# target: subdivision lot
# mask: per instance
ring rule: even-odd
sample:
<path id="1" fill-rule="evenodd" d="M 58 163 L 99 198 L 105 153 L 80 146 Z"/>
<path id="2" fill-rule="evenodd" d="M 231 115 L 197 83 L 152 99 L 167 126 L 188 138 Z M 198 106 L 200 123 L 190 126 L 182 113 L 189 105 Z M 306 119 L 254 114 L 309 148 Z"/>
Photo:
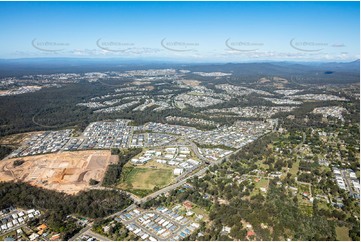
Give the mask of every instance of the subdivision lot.
<path id="1" fill-rule="evenodd" d="M 19 181 L 26 182 L 32 185 L 54 190 L 60 191 L 71 194 L 74 194 L 89 187 L 89 183 L 90 179 L 101 181 L 107 168 L 108 164 L 117 160 L 113 157 L 112 157 L 109 151 L 78 151 L 76 152 L 66 152 L 16 158 L 5 160 L 0 164 L 0 181 Z M 19 165 L 15 165 L 17 160 Z"/>
<path id="2" fill-rule="evenodd" d="M 129 212 L 125 212 L 115 219 L 116 220 L 122 222 L 128 229 L 141 238 L 141 240 L 150 241 L 160 240 L 173 241 L 178 241 L 185 238 L 193 232 L 200 224 L 194 222 L 193 219 L 187 218 L 179 214 L 175 211 L 163 207 L 159 207 L 154 210 L 147 210 L 135 209 Z"/>

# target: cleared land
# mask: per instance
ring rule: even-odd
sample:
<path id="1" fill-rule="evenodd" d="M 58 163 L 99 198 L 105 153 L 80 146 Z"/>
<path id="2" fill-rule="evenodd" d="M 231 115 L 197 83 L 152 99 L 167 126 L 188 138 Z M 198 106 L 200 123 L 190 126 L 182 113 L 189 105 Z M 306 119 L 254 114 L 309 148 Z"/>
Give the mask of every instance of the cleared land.
<path id="1" fill-rule="evenodd" d="M 112 156 L 109 151 L 78 151 L 76 152 L 66 152 L 42 155 L 19 158 L 15 158 L 4 160 L 0 163 L 0 181 L 19 181 L 26 182 L 32 185 L 63 192 L 71 194 L 74 194 L 89 187 L 89 182 L 90 178 L 100 181 L 103 179 L 107 166 L 112 163 L 117 161 L 117 156 Z M 22 165 L 14 166 L 14 161 L 21 161 Z"/>
<path id="2" fill-rule="evenodd" d="M 181 80 L 182 83 L 189 86 L 199 86 L 201 82 L 197 80 Z"/>
<path id="3" fill-rule="evenodd" d="M 11 145 L 15 147 L 19 147 L 26 140 L 30 138 L 31 138 L 32 135 L 44 133 L 41 131 L 37 131 L 39 132 L 32 132 L 16 134 L 9 135 L 1 137 L 0 138 L 0 144 L 7 145 Z"/>

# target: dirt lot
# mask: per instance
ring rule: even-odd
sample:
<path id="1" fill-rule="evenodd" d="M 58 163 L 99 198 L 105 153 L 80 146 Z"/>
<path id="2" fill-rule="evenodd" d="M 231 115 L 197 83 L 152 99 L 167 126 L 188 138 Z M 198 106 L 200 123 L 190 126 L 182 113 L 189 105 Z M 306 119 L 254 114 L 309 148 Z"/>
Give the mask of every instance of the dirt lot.
<path id="1" fill-rule="evenodd" d="M 89 187 L 89 182 L 90 178 L 100 181 L 103 179 L 108 164 L 113 163 L 117 161 L 117 156 L 111 156 L 110 151 L 78 151 L 76 152 L 66 152 L 34 156 L 33 156 L 3 160 L 0 164 L 0 181 L 20 181 L 27 182 L 35 186 L 38 186 L 71 194 L 74 194 Z M 14 167 L 14 160 L 21 160 L 25 162 L 18 166 Z"/>

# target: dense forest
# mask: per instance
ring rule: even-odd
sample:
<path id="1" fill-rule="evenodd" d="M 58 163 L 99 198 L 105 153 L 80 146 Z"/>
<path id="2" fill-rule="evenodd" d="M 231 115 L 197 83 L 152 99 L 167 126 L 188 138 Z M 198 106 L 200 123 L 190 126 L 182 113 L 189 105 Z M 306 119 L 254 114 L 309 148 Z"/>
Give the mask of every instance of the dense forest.
<path id="1" fill-rule="evenodd" d="M 70 214 L 77 214 L 92 218 L 97 218 L 107 216 L 115 211 L 123 209 L 131 204 L 131 201 L 128 195 L 119 191 L 101 190 L 93 190 L 80 192 L 76 195 L 70 195 L 36 187 L 23 183 L 6 183 L 2 182 L 0 185 L 0 208 L 2 209 L 11 206 L 17 206 L 23 208 L 35 208 L 51 212 L 64 214 L 64 216 Z"/>
<path id="2" fill-rule="evenodd" d="M 114 91 L 114 86 L 133 81 L 133 78 L 106 81 L 109 85 L 102 82 L 94 82 L 82 81 L 78 83 L 66 84 L 59 87 L 52 87 L 44 88 L 36 92 L 12 96 L 0 96 L 0 136 L 31 131 L 72 127 L 82 131 L 90 122 L 102 120 L 120 118 L 133 120 L 135 124 L 142 124 L 146 122 L 165 122 L 166 116 L 195 117 L 213 121 L 221 124 L 234 122 L 237 118 L 241 120 L 246 118 L 229 117 L 225 118 L 221 116 L 209 118 L 209 115 L 202 114 L 201 111 L 207 108 L 197 108 L 189 106 L 181 110 L 174 108 L 154 112 L 154 108 L 147 108 L 142 111 L 133 111 L 132 107 L 113 113 L 95 113 L 93 109 L 75 105 L 82 102 L 88 102 L 91 98 L 108 94 Z M 274 90 L 273 82 L 268 83 L 258 83 L 259 78 L 266 77 L 270 79 L 276 76 L 288 79 L 287 87 L 302 89 L 307 93 L 316 93 L 321 91 L 317 88 L 313 88 L 313 84 L 337 84 L 359 83 L 359 61 L 341 64 L 332 63 L 313 65 L 309 63 L 302 64 L 282 63 L 255 63 L 212 65 L 207 64 L 195 65 L 185 65 L 150 63 L 143 65 L 131 64 L 119 66 L 110 61 L 95 64 L 92 60 L 84 60 L 82 64 L 80 60 L 71 60 L 71 62 L 80 63 L 78 67 L 71 66 L 65 61 L 59 60 L 52 66 L 45 60 L 39 62 L 35 61 L 29 66 L 35 65 L 41 71 L 43 66 L 53 70 L 68 72 L 72 69 L 76 73 L 82 73 L 92 66 L 92 71 L 102 69 L 107 70 L 122 71 L 152 68 L 156 69 L 165 68 L 185 68 L 191 71 L 201 71 L 206 72 L 210 71 L 233 72 L 231 77 L 205 77 L 191 73 L 183 77 L 198 80 L 205 86 L 219 92 L 214 86 L 221 83 L 225 83 L 252 88 L 258 88 L 269 91 Z M 238 97 L 234 97 L 226 102 L 214 105 L 208 108 L 222 108 L 240 106 L 255 106 L 259 105 L 274 106 L 271 102 L 263 99 L 262 95 L 254 94 Z M 158 85 L 154 82 L 155 89 L 146 93 L 152 96 L 163 94 L 163 89 L 171 89 L 174 96 L 189 90 L 173 84 L 171 78 Z M 5 66 L 4 71 L 13 68 L 26 67 L 22 60 L 15 60 L 11 63 L 0 62 L 0 70 Z M 208 129 L 213 127 L 198 125 L 197 128 Z M 29 75 L 34 72 L 33 68 L 28 68 Z M 332 74 L 321 74 L 331 70 Z M 310 108 L 316 105 L 307 103 Z M 301 109 L 308 110 L 303 104 Z M 52 71 L 43 70 L 44 74 Z M 355 112 L 349 114 L 356 117 Z M 283 113 L 279 117 L 285 117 Z"/>
<path id="3" fill-rule="evenodd" d="M 296 200 L 292 200 L 287 194 L 284 189 L 276 186 L 275 182 L 271 182 L 269 191 L 266 197 L 259 194 L 251 197 L 250 201 L 246 201 L 239 197 L 235 197 L 229 206 L 216 203 L 210 213 L 210 217 L 214 224 L 214 229 L 220 230 L 218 224 L 223 224 L 232 228 L 231 235 L 238 239 L 242 239 L 244 235 L 236 233 L 236 231 L 242 231 L 242 226 L 238 221 L 244 219 L 252 224 L 257 235 L 261 238 L 268 240 L 285 240 L 291 236 L 296 240 L 335 240 L 335 235 L 334 222 L 330 220 L 318 213 L 318 207 L 314 205 L 314 211 L 312 216 L 302 213 Z M 270 233 L 268 226 L 273 226 L 273 233 Z M 215 239 L 214 237 L 207 237 L 204 239 Z"/>
<path id="4" fill-rule="evenodd" d="M 132 202 L 128 195 L 120 191 L 100 190 L 93 190 L 80 192 L 76 195 L 70 195 L 36 187 L 23 183 L 0 183 L 0 210 L 12 206 L 28 209 L 33 208 L 42 210 L 42 216 L 29 222 L 29 226 L 36 226 L 40 223 L 44 222 L 54 231 L 61 233 L 62 240 L 66 240 L 70 238 L 81 229 L 74 219 L 68 216 L 71 214 L 93 218 L 102 218 L 125 208 L 129 206 Z"/>
<path id="5" fill-rule="evenodd" d="M 7 156 L 8 155 L 13 151 L 13 149 L 7 146 L 0 145 L 0 160 Z"/>
<path id="6" fill-rule="evenodd" d="M 107 93 L 109 88 L 101 85 L 96 85 L 84 83 L 66 85 L 60 88 L 46 88 L 34 93 L 26 93 L 21 95 L 0 97 L 0 136 L 16 133 L 38 130 L 57 129 L 72 126 L 78 126 L 80 129 L 85 127 L 89 122 L 91 111 L 84 107 L 75 106 L 79 102 L 95 95 Z"/>

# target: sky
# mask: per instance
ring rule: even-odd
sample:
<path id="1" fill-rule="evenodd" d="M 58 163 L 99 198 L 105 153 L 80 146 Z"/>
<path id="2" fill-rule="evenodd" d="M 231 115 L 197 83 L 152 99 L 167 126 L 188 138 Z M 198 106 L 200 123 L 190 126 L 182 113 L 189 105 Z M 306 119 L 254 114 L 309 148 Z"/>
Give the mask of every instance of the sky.
<path id="1" fill-rule="evenodd" d="M 352 61 L 360 58 L 360 2 L 355 2 L 0 2 L 0 59 L 13 58 L 60 57 L 112 58 L 148 60 L 173 60 L 203 62 L 215 62 L 274 61 Z"/>

